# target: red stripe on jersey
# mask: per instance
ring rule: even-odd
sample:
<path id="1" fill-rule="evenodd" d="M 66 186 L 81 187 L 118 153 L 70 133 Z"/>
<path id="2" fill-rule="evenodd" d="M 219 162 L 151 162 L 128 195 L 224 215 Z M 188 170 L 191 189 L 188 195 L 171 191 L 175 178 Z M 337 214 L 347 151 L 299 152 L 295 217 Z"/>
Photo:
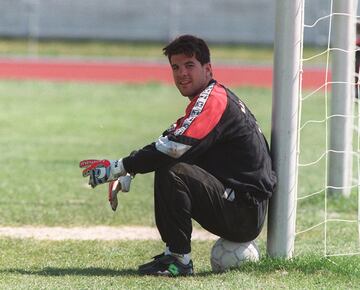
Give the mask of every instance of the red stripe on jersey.
<path id="1" fill-rule="evenodd" d="M 227 104 L 227 95 L 225 89 L 221 86 L 216 83 L 206 101 L 206 103 L 201 112 L 191 123 L 191 124 L 182 135 L 196 139 L 201 139 L 208 135 L 214 128 L 218 123 L 224 112 Z M 185 119 L 190 115 L 193 108 L 198 98 L 194 99 L 189 105 L 186 111 Z"/>

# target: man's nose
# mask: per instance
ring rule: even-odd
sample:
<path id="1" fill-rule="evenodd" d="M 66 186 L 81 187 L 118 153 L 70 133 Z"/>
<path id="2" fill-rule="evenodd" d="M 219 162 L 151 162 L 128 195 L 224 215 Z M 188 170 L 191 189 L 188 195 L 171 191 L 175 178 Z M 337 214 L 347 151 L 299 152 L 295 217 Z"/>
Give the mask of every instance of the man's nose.
<path id="1" fill-rule="evenodd" d="M 188 72 L 187 71 L 186 67 L 180 67 L 179 71 L 179 75 L 182 76 L 186 76 Z"/>

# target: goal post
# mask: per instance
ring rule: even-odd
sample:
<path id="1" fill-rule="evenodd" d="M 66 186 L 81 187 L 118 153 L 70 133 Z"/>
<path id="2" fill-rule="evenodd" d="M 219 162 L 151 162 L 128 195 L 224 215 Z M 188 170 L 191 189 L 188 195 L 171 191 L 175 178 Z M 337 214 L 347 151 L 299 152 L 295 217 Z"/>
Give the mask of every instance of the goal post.
<path id="1" fill-rule="evenodd" d="M 333 12 L 331 30 L 331 52 L 332 60 L 331 64 L 332 72 L 330 124 L 328 175 L 328 193 L 333 195 L 339 193 L 349 197 L 352 187 L 352 160 L 353 156 L 352 151 L 353 120 L 354 88 L 354 83 L 355 75 L 354 71 L 355 63 L 355 34 L 356 22 L 357 0 L 333 0 Z"/>
<path id="2" fill-rule="evenodd" d="M 298 167 L 300 130 L 299 126 L 301 101 L 302 56 L 304 27 L 314 27 L 309 25 L 304 25 L 304 10 L 305 0 L 276 0 L 276 20 L 274 44 L 274 60 L 271 147 L 274 169 L 277 173 L 278 181 L 277 188 L 269 203 L 267 243 L 267 254 L 272 257 L 291 258 L 294 253 L 298 181 Z M 319 224 L 324 224 L 325 244 L 326 249 L 327 203 L 326 196 L 335 192 L 340 192 L 347 197 L 353 187 L 352 182 L 352 159 L 354 155 L 352 147 L 354 99 L 355 85 L 355 37 L 356 15 L 358 0 L 331 0 L 331 10 L 328 15 L 321 19 L 329 19 L 328 52 L 331 56 L 331 62 L 332 78 L 331 83 L 326 76 L 323 86 L 326 90 L 331 87 L 331 96 L 328 114 L 326 105 L 326 112 L 325 123 L 329 122 L 329 129 L 326 124 L 326 134 L 331 137 L 326 139 L 326 169 L 327 173 L 324 181 L 325 201 L 325 221 Z"/>
<path id="3" fill-rule="evenodd" d="M 298 135 L 299 106 L 300 88 L 300 82 L 303 24 L 303 0 L 276 0 L 276 23 L 275 32 L 274 55 L 273 91 L 272 118 L 271 146 L 274 168 L 278 177 L 278 181 L 276 191 L 270 200 L 268 222 L 267 251 L 270 256 L 288 258 L 292 257 L 294 249 L 296 208 L 297 187 Z"/>

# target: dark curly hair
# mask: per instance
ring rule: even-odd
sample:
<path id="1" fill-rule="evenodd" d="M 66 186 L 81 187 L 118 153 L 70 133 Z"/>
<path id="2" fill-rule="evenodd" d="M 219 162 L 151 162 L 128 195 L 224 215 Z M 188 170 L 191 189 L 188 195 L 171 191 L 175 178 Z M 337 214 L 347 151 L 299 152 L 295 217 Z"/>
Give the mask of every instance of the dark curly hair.
<path id="1" fill-rule="evenodd" d="M 204 40 L 200 38 L 196 37 L 192 35 L 182 35 L 177 38 L 167 45 L 163 50 L 164 55 L 168 57 L 169 61 L 171 60 L 171 56 L 178 54 L 184 54 L 187 56 L 191 57 L 195 55 L 195 58 L 203 65 L 210 62 L 210 52 L 208 47 Z"/>

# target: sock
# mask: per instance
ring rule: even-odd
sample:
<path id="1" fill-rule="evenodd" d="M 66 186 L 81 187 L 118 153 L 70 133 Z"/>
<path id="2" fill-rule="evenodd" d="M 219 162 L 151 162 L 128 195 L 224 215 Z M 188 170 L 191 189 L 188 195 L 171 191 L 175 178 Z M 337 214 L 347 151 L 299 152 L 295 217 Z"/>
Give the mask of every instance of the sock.
<path id="1" fill-rule="evenodd" d="M 168 246 L 165 247 L 164 255 L 171 255 L 171 251 L 170 251 Z"/>
<path id="2" fill-rule="evenodd" d="M 183 264 L 185 265 L 189 264 L 189 263 L 191 259 L 191 252 L 186 254 L 180 254 L 171 252 L 168 246 L 166 246 L 164 251 L 164 255 L 170 255 L 174 257 Z"/>
<path id="3" fill-rule="evenodd" d="M 174 257 L 183 264 L 186 265 L 190 263 L 191 257 L 191 253 L 184 254 L 180 254 L 171 252 L 171 255 Z"/>

